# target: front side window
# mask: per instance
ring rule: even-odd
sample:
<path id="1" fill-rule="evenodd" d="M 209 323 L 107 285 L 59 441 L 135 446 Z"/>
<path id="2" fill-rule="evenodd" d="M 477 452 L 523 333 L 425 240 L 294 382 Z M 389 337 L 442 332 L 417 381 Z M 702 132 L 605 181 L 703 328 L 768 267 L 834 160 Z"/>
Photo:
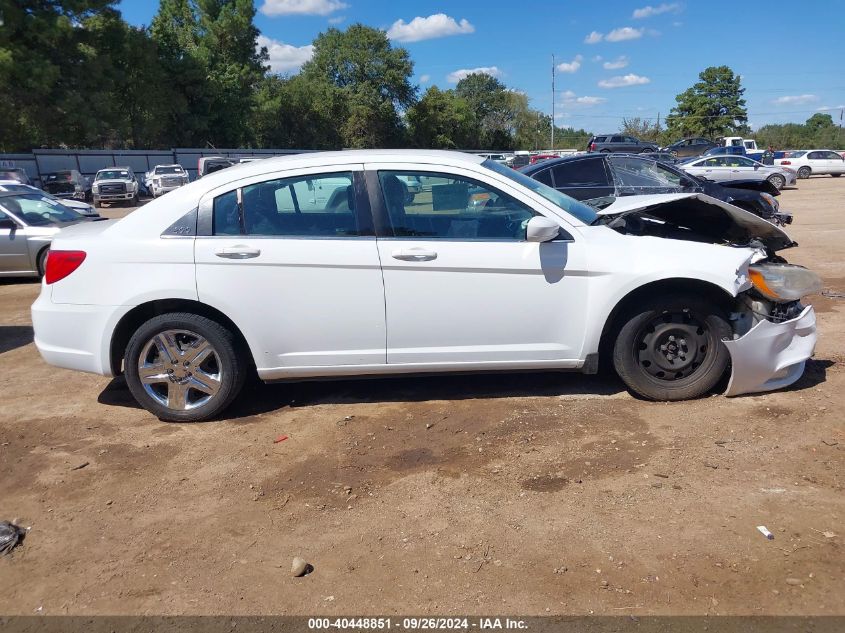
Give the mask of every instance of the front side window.
<path id="1" fill-rule="evenodd" d="M 352 172 L 301 176 L 272 180 L 246 186 L 239 190 L 229 192 L 215 198 L 213 206 L 213 234 L 218 235 L 232 235 L 325 237 L 352 236 L 361 235 L 355 211 L 355 199 Z"/>
<path id="2" fill-rule="evenodd" d="M 480 182 L 460 176 L 425 172 L 397 171 L 379 171 L 379 180 L 392 232 L 395 237 L 406 237 L 430 239 L 494 240 L 525 240 L 527 222 L 536 214 L 531 208 L 508 195 Z M 405 184 L 409 177 L 417 177 L 421 184 L 421 191 L 411 197 Z"/>

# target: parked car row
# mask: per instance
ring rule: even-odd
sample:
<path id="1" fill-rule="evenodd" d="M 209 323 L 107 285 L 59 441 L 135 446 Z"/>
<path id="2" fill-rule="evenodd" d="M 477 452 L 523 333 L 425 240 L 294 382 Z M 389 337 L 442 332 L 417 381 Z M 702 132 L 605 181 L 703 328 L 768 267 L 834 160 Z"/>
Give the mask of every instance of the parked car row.
<path id="1" fill-rule="evenodd" d="M 840 177 L 845 171 L 845 155 L 831 150 L 802 150 L 789 152 L 783 157 L 774 161 L 776 165 L 794 170 L 799 178 L 806 179 L 813 175 L 830 175 L 834 177 Z"/>

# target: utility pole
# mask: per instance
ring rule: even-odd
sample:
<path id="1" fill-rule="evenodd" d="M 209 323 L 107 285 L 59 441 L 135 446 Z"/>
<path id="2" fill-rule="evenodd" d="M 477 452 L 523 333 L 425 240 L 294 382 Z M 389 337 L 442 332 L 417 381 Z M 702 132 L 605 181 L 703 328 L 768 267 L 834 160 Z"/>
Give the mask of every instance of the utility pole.
<path id="1" fill-rule="evenodd" d="M 552 152 L 555 148 L 554 140 L 555 130 L 555 57 L 553 53 L 552 55 L 552 106 L 551 110 L 552 114 L 551 119 L 551 148 Z"/>

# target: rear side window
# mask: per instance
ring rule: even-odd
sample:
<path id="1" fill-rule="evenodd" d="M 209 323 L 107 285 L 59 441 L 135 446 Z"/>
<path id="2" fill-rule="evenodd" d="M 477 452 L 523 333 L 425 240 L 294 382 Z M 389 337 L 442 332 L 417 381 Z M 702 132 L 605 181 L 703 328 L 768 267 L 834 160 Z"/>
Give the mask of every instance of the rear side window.
<path id="1" fill-rule="evenodd" d="M 355 208 L 355 199 L 352 172 L 301 176 L 267 181 L 243 187 L 238 198 L 238 191 L 229 192 L 215 198 L 213 208 L 213 234 L 218 235 L 234 235 L 324 237 L 351 236 L 360 235 Z"/>
<path id="2" fill-rule="evenodd" d="M 605 186 L 609 184 L 609 179 L 605 169 L 603 160 L 577 160 L 560 164 L 552 168 L 554 178 L 555 186 L 559 188 L 569 186 Z"/>
<path id="3" fill-rule="evenodd" d="M 551 173 L 551 169 L 546 169 L 538 172 L 533 175 L 532 178 L 546 185 L 553 187 L 553 185 Z"/>

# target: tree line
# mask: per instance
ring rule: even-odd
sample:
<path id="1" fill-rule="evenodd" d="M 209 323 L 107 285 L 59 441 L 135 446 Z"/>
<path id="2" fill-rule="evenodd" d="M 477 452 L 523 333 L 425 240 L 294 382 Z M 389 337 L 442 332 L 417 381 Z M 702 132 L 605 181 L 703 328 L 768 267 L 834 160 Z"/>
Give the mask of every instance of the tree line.
<path id="1" fill-rule="evenodd" d="M 122 18 L 114 0 L 0 0 L 0 144 L 0 152 L 23 151 L 40 147 L 144 149 L 179 147 L 337 149 L 341 148 L 548 149 L 552 118 L 530 106 L 527 96 L 486 74 L 469 74 L 448 91 L 431 86 L 423 94 L 412 82 L 414 64 L 407 49 L 392 44 L 383 31 L 355 23 L 344 30 L 329 28 L 313 41 L 313 56 L 296 75 L 283 76 L 269 72 L 267 50 L 258 47 L 254 0 L 162 0 L 149 27 L 133 27 Z M 622 120 L 622 132 L 664 145 L 683 136 L 745 135 L 749 132 L 741 79 L 726 66 L 705 69 L 696 84 L 680 95 L 663 124 L 635 118 Z M 791 146 L 838 145 L 830 115 L 817 115 L 804 125 L 766 126 L 757 132 L 758 143 Z M 587 130 L 555 127 L 556 147 L 583 149 L 591 136 Z"/>
<path id="2" fill-rule="evenodd" d="M 529 106 L 527 97 L 488 75 L 471 74 L 450 91 L 431 87 L 422 94 L 411 82 L 414 65 L 407 50 L 393 45 L 384 32 L 357 23 L 343 30 L 331 28 L 316 37 L 313 56 L 295 76 L 282 76 L 268 72 L 267 51 L 256 47 L 255 6 L 253 0 L 163 0 L 149 27 L 139 28 L 124 21 L 113 0 L 0 0 L 0 82 L 6 95 L 0 101 L 0 151 L 28 150 L 34 147 L 100 148 L 236 147 L 311 148 L 315 149 L 384 147 L 534 149 L 547 145 L 551 130 L 551 118 Z M 586 145 L 589 132 L 557 127 L 556 135 L 574 148 Z"/>

